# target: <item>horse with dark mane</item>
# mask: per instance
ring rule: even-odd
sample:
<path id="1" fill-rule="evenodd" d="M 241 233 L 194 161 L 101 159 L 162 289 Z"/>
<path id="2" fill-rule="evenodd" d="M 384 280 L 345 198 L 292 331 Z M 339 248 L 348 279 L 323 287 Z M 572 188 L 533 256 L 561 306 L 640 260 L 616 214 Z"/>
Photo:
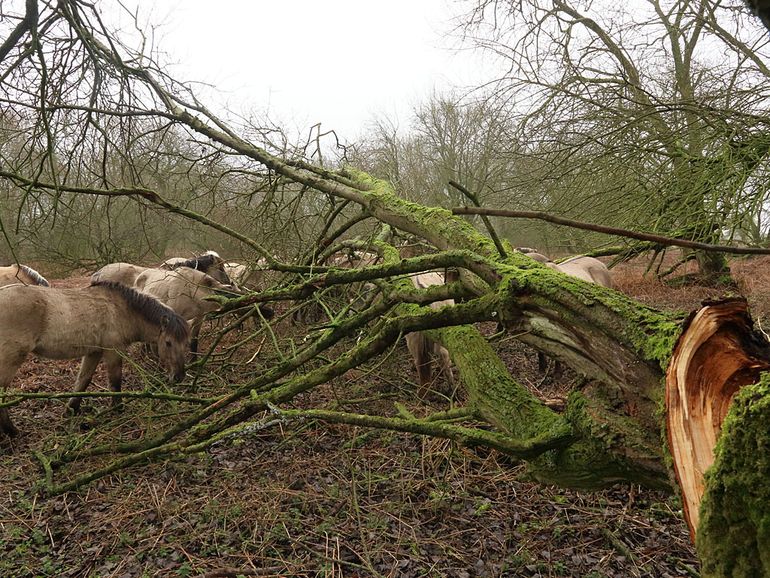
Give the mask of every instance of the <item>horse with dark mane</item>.
<path id="1" fill-rule="evenodd" d="M 214 251 L 208 251 L 199 256 L 187 259 L 180 257 L 175 257 L 165 260 L 159 267 L 159 269 L 168 270 L 174 270 L 181 267 L 185 267 L 203 272 L 225 285 L 232 285 L 233 283 L 227 272 L 224 260 Z"/>
<path id="2" fill-rule="evenodd" d="M 217 294 L 233 297 L 236 292 L 233 286 L 224 284 L 202 271 L 182 266 L 169 270 L 148 268 L 136 278 L 134 285 L 136 289 L 154 297 L 172 309 L 183 318 L 189 321 L 191 328 L 191 349 L 193 353 L 197 352 L 198 338 L 205 315 L 220 308 L 219 304 L 205 298 Z"/>
<path id="3" fill-rule="evenodd" d="M 19 283 L 26 285 L 34 285 L 46 287 L 50 287 L 49 283 L 45 278 L 32 268 L 25 265 L 18 264 L 5 267 L 0 267 L 0 287 L 12 284 Z"/>
<path id="4" fill-rule="evenodd" d="M 180 381 L 185 376 L 185 359 L 189 338 L 189 328 L 185 320 L 154 298 L 115 282 L 97 282 L 89 287 L 64 289 L 15 284 L 0 288 L 0 395 L 4 392 L 19 368 L 30 353 L 53 359 L 83 358 L 74 389 L 78 393 L 86 389 L 100 360 L 105 362 L 111 391 L 120 391 L 122 382 L 122 351 L 133 342 L 157 343 L 160 362 L 167 368 L 169 380 Z M 18 433 L 11 420 L 7 408 L 0 408 L 0 432 L 12 435 Z M 68 407 L 74 412 L 78 411 L 82 398 L 72 397 Z M 119 406 L 119 398 L 114 398 L 112 403 Z"/>

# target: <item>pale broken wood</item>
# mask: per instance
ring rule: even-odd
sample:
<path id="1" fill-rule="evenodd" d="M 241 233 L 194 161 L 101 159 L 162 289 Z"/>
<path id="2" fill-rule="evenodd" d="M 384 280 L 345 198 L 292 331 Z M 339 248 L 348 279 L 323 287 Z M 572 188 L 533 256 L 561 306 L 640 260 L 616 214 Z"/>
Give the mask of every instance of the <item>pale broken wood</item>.
<path id="1" fill-rule="evenodd" d="M 742 386 L 758 382 L 760 372 L 770 368 L 767 340 L 761 333 L 754 331 L 746 302 L 743 298 L 718 302 L 706 303 L 690 320 L 676 344 L 666 374 L 666 424 L 669 447 L 677 480 L 681 490 L 685 517 L 693 539 L 699 523 L 699 508 L 705 489 L 704 474 L 714 461 L 714 451 L 723 422 L 735 394 Z"/>

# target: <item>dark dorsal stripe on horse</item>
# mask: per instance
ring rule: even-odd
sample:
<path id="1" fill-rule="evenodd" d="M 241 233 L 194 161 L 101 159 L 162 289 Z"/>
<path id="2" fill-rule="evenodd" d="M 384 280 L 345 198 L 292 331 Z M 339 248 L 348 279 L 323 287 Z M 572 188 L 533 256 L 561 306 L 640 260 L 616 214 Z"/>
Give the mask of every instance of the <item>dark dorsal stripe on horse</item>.
<path id="1" fill-rule="evenodd" d="M 111 281 L 96 281 L 91 284 L 92 287 L 103 287 L 120 294 L 131 309 L 143 316 L 149 322 L 160 326 L 165 316 L 167 320 L 167 330 L 178 340 L 186 340 L 189 335 L 189 327 L 186 321 L 177 314 L 170 308 L 151 296 L 119 283 Z"/>
<path id="2" fill-rule="evenodd" d="M 172 265 L 172 269 L 176 269 L 180 267 L 187 267 L 205 272 L 217 262 L 217 256 L 213 254 L 206 254 L 199 257 L 195 257 Z"/>
<path id="3" fill-rule="evenodd" d="M 50 287 L 49 282 L 41 275 L 37 271 L 25 265 L 19 265 L 19 269 L 31 278 L 34 284 L 39 286 Z"/>

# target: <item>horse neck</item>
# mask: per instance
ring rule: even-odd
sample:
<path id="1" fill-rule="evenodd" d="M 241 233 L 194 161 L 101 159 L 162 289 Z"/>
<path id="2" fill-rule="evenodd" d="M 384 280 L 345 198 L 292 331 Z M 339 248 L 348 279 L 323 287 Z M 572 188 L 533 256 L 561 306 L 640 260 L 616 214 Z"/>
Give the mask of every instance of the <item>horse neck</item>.
<path id="1" fill-rule="evenodd" d="M 15 279 L 15 282 L 20 282 L 26 285 L 36 285 L 35 279 L 32 278 L 22 266 L 18 265 L 12 265 L 4 269 L 9 279 Z"/>
<path id="2" fill-rule="evenodd" d="M 161 330 L 160 325 L 149 320 L 143 314 L 132 307 L 128 302 L 123 299 L 118 299 L 113 301 L 118 307 L 117 315 L 121 318 L 121 323 L 124 333 L 131 341 L 152 342 L 157 340 Z"/>
<path id="3" fill-rule="evenodd" d="M 137 340 L 145 343 L 157 341 L 161 331 L 161 326 L 148 320 L 141 315 L 137 313 L 135 323 L 136 334 L 139 339 Z"/>

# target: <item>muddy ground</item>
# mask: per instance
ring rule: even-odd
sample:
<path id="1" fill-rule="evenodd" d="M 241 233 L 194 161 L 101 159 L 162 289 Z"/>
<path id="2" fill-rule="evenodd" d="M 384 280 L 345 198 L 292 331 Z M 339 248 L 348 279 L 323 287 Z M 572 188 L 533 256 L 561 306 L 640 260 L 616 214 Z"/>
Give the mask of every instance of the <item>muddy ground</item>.
<path id="1" fill-rule="evenodd" d="M 128 577 L 183 576 L 454 576 L 697 577 L 698 566 L 677 498 L 635 486 L 618 486 L 593 494 L 528 483 L 521 466 L 494 451 L 462 449 L 447 441 L 305 421 L 282 424 L 223 441 L 200 454 L 149 463 L 113 474 L 65 495 L 45 498 L 40 491 L 43 472 L 34 451 L 48 455 L 87 444 L 139 438 L 188 410 L 181 402 L 129 401 L 122 413 L 112 411 L 106 399 L 91 399 L 81 417 L 64 419 L 62 400 L 35 400 L 11 409 L 22 436 L 0 448 L 0 576 Z M 392 415 L 395 400 L 417 413 L 448 407 L 438 395 L 431 398 L 428 407 L 415 397 L 414 373 L 403 344 L 379 364 L 349 374 L 295 400 L 298 407 L 331 406 L 350 411 L 381 411 Z M 168 390 L 200 396 L 222 392 L 276 360 L 269 340 L 253 340 L 231 356 L 224 355 L 196 382 Z M 703 299 L 722 296 L 726 291 L 701 287 L 671 288 L 643 274 L 645 263 L 638 262 L 613 271 L 618 288 L 649 304 L 666 309 L 693 309 Z M 506 337 L 495 345 L 521 382 L 546 397 L 567 391 L 579 377 L 567 373 L 558 379 L 538 373 L 534 352 Z M 77 372 L 78 361 L 57 362 L 30 358 L 17 375 L 13 387 L 27 392 L 67 392 Z M 770 325 L 770 257 L 732 262 L 739 290 L 748 296 L 759 324 Z M 153 378 L 152 363 L 133 350 L 137 365 L 127 368 L 125 390 L 168 387 Z M 55 472 L 57 482 L 104 464 L 106 459 L 93 458 Z M 275 339 L 282 344 L 301 340 L 305 329 L 279 323 Z M 87 285 L 86 275 L 53 281 L 54 287 Z M 244 333 L 225 341 L 217 350 L 226 352 Z M 101 369 L 92 390 L 107 389 Z"/>

